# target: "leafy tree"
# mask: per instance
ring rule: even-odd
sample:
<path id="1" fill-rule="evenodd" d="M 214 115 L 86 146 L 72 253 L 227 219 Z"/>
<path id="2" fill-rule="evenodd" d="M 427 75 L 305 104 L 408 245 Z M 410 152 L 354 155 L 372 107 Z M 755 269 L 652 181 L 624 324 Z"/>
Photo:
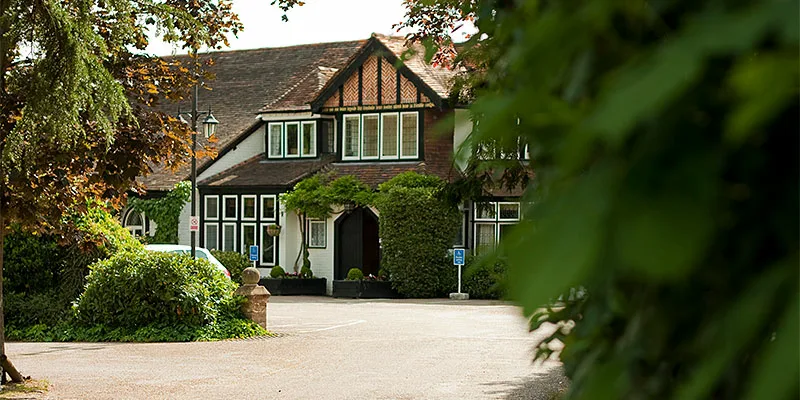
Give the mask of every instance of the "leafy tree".
<path id="1" fill-rule="evenodd" d="M 421 29 L 415 38 L 440 44 L 447 27 L 474 16 L 478 31 L 451 61 L 471 71 L 459 93 L 469 95 L 481 129 L 474 132 L 472 141 L 524 139 L 528 143 L 537 175 L 526 196 L 532 201 L 518 230 L 502 244 L 508 257 L 511 295 L 533 316 L 532 328 L 547 320 L 562 325 L 552 336 L 566 343 L 560 356 L 572 383 L 566 398 L 794 398 L 798 387 L 798 168 L 798 2 L 778 0 L 755 3 L 719 0 L 715 1 L 635 2 L 589 1 L 545 2 L 408 0 L 408 24 Z M 540 308 L 577 285 L 586 288 L 563 298 L 563 308 Z M 542 358 L 551 353 L 544 344 L 536 355 Z"/>
<path id="2" fill-rule="evenodd" d="M 152 199 L 134 198 L 129 198 L 129 206 L 136 210 L 144 213 L 145 215 L 156 223 L 157 227 L 155 234 L 152 239 L 152 243 L 177 243 L 180 213 L 184 206 L 189 200 L 191 193 L 191 183 L 187 181 L 183 181 L 176 184 L 174 188 L 164 197 Z"/>
<path id="3" fill-rule="evenodd" d="M 118 204 L 134 183 L 134 179 L 149 172 L 153 165 L 177 166 L 190 155 L 187 145 L 188 129 L 175 119 L 155 110 L 160 98 L 179 99 L 196 79 L 184 66 L 145 55 L 148 29 L 157 28 L 168 42 L 179 43 L 195 52 L 203 46 L 218 48 L 227 43 L 226 35 L 240 31 L 241 27 L 227 0 L 204 0 L 166 3 L 152 0 L 71 1 L 63 0 L 40 1 L 0 0 L 0 172 L 0 249 L 7 225 L 16 222 L 24 229 L 45 232 L 69 239 L 70 226 L 58 223 L 64 213 L 85 211 L 88 199 L 102 197 Z M 5 359 L 2 318 L 0 318 L 0 359 L 15 381 L 22 378 Z M 0 250 L 0 284 L 2 280 L 2 254 Z"/>

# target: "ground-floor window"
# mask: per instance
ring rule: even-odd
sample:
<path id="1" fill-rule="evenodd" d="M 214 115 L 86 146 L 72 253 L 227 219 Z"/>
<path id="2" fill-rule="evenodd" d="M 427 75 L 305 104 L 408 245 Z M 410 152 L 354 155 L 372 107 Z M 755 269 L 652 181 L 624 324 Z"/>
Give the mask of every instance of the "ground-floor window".
<path id="1" fill-rule="evenodd" d="M 268 226 L 271 224 L 261 224 L 260 247 L 260 265 L 267 266 L 273 266 L 276 264 L 277 254 L 277 242 L 276 238 L 268 234 Z"/>
<path id="2" fill-rule="evenodd" d="M 256 224 L 254 223 L 243 223 L 241 226 L 241 254 L 249 254 L 249 248 L 253 245 L 257 245 L 256 239 L 257 235 Z"/>
<path id="3" fill-rule="evenodd" d="M 521 214 L 519 202 L 481 202 L 475 204 L 473 229 L 474 235 L 473 240 L 474 246 L 474 253 L 477 255 L 484 254 L 495 249 L 502 237 L 506 236 L 513 227 L 519 222 Z"/>
<path id="4" fill-rule="evenodd" d="M 308 244 L 310 248 L 325 248 L 327 245 L 327 225 L 325 220 L 308 220 Z"/>
<path id="5" fill-rule="evenodd" d="M 218 249 L 218 223 L 206 223 L 204 226 L 204 247 L 209 250 L 214 250 Z"/>
<path id="6" fill-rule="evenodd" d="M 145 218 L 143 214 L 135 210 L 130 209 L 127 214 L 124 220 L 124 227 L 130 231 L 133 236 L 143 236 L 146 230 L 145 227 Z"/>
<path id="7" fill-rule="evenodd" d="M 218 250 L 239 252 L 248 256 L 250 246 L 258 244 L 260 255 L 260 265 L 267 267 L 276 265 L 277 260 L 278 238 L 269 236 L 266 227 L 278 222 L 278 207 L 277 194 L 267 194 L 241 193 L 243 194 L 203 195 L 203 201 L 204 207 L 202 241 L 205 248 Z"/>

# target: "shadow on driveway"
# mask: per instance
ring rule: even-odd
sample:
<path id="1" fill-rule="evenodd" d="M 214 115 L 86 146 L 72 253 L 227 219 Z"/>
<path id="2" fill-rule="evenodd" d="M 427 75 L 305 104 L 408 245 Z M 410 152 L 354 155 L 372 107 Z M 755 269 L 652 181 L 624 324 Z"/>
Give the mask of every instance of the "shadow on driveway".
<path id="1" fill-rule="evenodd" d="M 497 397 L 507 400 L 557 400 L 567 391 L 569 384 L 568 378 L 564 375 L 562 367 L 558 366 L 551 369 L 544 373 L 539 374 L 535 374 L 521 381 L 513 382 L 505 381 L 486 384 L 486 386 L 496 386 L 503 387 L 503 389 L 491 390 L 487 392 L 493 398 Z"/>

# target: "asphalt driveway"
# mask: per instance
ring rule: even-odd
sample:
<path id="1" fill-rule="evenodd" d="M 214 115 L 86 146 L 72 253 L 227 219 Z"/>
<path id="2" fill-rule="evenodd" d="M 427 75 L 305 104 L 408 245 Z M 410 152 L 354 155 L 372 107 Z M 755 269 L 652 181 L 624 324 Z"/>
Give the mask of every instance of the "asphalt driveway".
<path id="1" fill-rule="evenodd" d="M 520 398 L 551 399 L 552 393 L 567 385 L 556 362 L 532 365 L 531 351 L 541 332 L 528 333 L 519 309 L 502 302 L 433 300 L 345 300 L 311 297 L 273 297 L 269 305 L 269 328 L 281 336 L 239 341 L 146 344 L 62 343 L 11 343 L 6 346 L 9 357 L 23 374 L 51 382 L 49 398 L 70 399 L 514 399 Z"/>

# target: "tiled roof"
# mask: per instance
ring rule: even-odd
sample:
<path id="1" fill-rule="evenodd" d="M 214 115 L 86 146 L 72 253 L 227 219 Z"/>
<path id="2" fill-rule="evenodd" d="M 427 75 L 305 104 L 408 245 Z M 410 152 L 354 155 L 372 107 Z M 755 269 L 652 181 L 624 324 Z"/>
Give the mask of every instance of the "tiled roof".
<path id="1" fill-rule="evenodd" d="M 365 44 L 366 40 L 325 43 L 276 48 L 215 52 L 210 54 L 216 64 L 208 68 L 217 76 L 205 84 L 213 90 L 200 89 L 198 109 L 205 112 L 211 105 L 214 116 L 219 120 L 214 148 L 221 149 L 241 135 L 256 122 L 256 114 L 264 105 L 279 104 L 288 110 L 301 109 L 309 100 L 301 95 L 287 93 L 290 89 L 304 88 L 307 82 L 312 90 L 311 97 L 321 86 L 319 80 L 331 76 L 330 68 L 341 68 L 354 53 Z M 188 178 L 191 166 L 187 163 L 176 171 L 155 168 L 155 172 L 139 180 L 150 190 L 170 190 L 175 183 Z M 161 107 L 162 111 L 173 115 L 180 107 L 184 112 L 192 107 L 188 99 L 180 103 L 168 103 Z M 198 135 L 198 147 L 206 143 L 202 135 Z M 207 158 L 198 160 L 198 169 L 208 162 Z M 182 55 L 174 58 L 185 59 L 189 56 Z"/>
<path id="2" fill-rule="evenodd" d="M 267 160 L 263 153 L 218 174 L 199 182 L 197 186 L 212 187 L 247 187 L 251 186 L 283 188 L 289 188 L 302 179 L 319 171 L 326 165 L 334 161 L 335 155 L 325 155 L 316 159 L 295 159 Z"/>
<path id="3" fill-rule="evenodd" d="M 422 161 L 410 161 L 408 162 L 391 162 L 369 163 L 334 163 L 326 165 L 323 170 L 324 172 L 332 171 L 335 176 L 353 175 L 362 182 L 373 188 L 377 188 L 378 185 L 404 172 L 413 171 L 421 174 L 430 175 L 434 175 L 449 181 L 455 180 L 457 173 L 454 169 L 434 168 Z"/>
<path id="4" fill-rule="evenodd" d="M 424 56 L 425 50 L 422 44 L 415 44 L 410 47 L 413 51 L 410 57 L 404 61 L 405 66 L 421 79 L 442 98 L 445 99 L 449 97 L 452 81 L 458 72 L 447 68 L 433 66 L 425 61 Z M 405 37 L 389 36 L 378 34 L 372 34 L 401 60 L 403 53 L 408 49 Z"/>

